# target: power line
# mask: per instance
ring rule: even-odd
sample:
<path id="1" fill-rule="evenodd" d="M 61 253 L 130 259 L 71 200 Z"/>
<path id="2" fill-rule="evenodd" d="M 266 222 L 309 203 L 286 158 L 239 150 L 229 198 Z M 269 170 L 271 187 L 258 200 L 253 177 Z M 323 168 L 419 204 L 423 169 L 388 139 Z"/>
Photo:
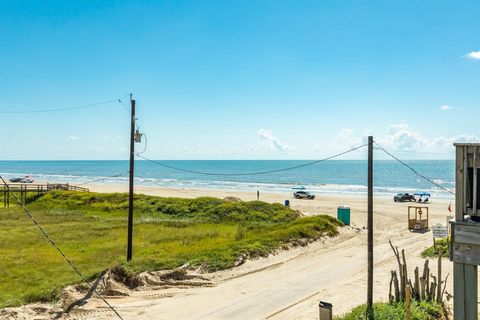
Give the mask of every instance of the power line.
<path id="1" fill-rule="evenodd" d="M 275 173 L 292 170 L 300 168 L 309 166 L 323 162 L 357 150 L 366 146 L 366 144 L 364 144 L 351 149 L 328 157 L 323 159 L 314 161 L 304 164 L 279 169 L 263 171 L 243 173 L 221 173 L 205 172 L 199 171 L 180 168 L 173 166 L 154 160 L 145 157 L 137 153 L 137 157 L 138 157 L 158 165 L 164 167 L 174 170 L 190 173 L 203 175 L 218 176 L 238 176 L 259 175 L 264 174 Z"/>
<path id="2" fill-rule="evenodd" d="M 147 181 L 163 189 L 165 189 L 188 195 L 195 196 L 194 194 L 183 188 L 179 188 L 169 187 L 162 184 L 158 181 L 150 180 L 152 181 Z M 143 177 L 137 177 L 140 178 L 145 178 Z"/>
<path id="3" fill-rule="evenodd" d="M 55 175 L 60 175 L 85 168 L 86 168 L 98 165 L 96 164 L 98 163 L 90 163 L 83 165 L 73 168 L 68 169 L 63 171 L 57 172 L 56 171 Z M 124 154 L 115 158 L 107 160 L 103 160 L 106 161 L 116 161 L 120 159 L 128 156 L 128 154 Z"/>
<path id="4" fill-rule="evenodd" d="M 121 316 L 115 309 L 112 305 L 110 305 L 106 299 L 92 286 L 78 268 L 63 252 L 55 242 L 46 232 L 40 224 L 36 220 L 30 212 L 26 207 L 17 197 L 14 193 L 10 193 L 19 204 L 25 212 L 26 214 L 32 221 L 41 232 L 44 236 L 55 248 L 61 255 L 70 265 L 75 271 L 95 294 L 114 312 L 119 319 L 124 320 Z M 1 175 L 0 178 L 5 186 L 8 186 Z"/>
<path id="5" fill-rule="evenodd" d="M 119 99 L 118 100 L 118 101 L 123 107 L 128 114 L 130 114 L 130 111 L 126 105 L 124 104 L 123 99 L 128 96 L 130 95 L 127 95 Z"/>
<path id="6" fill-rule="evenodd" d="M 377 149 L 381 150 L 388 155 L 403 165 L 410 170 L 416 175 L 421 178 L 427 181 L 450 194 L 455 195 L 455 193 L 448 189 L 442 186 L 431 179 L 421 174 L 415 169 L 398 158 L 375 142 L 374 143 L 379 147 L 375 149 Z"/>
<path id="7" fill-rule="evenodd" d="M 127 174 L 130 171 L 125 171 L 127 172 L 124 172 L 110 176 L 106 177 L 104 177 L 96 179 L 86 182 L 79 184 L 75 185 L 77 186 L 80 186 L 96 182 L 98 182 L 106 180 L 117 177 Z"/>
<path id="8" fill-rule="evenodd" d="M 40 113 L 45 113 L 56 112 L 69 111 L 73 110 L 89 108 L 93 107 L 107 104 L 120 101 L 127 96 L 123 96 L 122 98 L 118 99 L 118 98 L 101 102 L 94 103 L 90 104 L 74 106 L 64 107 L 60 107 L 44 109 L 30 110 L 0 110 L 0 114 L 17 114 Z"/>

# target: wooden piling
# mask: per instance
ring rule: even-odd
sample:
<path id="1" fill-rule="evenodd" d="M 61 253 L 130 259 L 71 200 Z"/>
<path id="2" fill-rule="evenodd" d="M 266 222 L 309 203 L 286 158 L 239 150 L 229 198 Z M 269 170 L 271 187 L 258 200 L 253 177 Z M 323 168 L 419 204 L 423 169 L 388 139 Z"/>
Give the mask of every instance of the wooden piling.
<path id="1" fill-rule="evenodd" d="M 410 320 L 411 319 L 410 310 L 411 291 L 411 288 L 408 284 L 405 289 L 406 294 L 405 301 L 405 306 L 406 310 L 405 317 L 406 320 Z"/>

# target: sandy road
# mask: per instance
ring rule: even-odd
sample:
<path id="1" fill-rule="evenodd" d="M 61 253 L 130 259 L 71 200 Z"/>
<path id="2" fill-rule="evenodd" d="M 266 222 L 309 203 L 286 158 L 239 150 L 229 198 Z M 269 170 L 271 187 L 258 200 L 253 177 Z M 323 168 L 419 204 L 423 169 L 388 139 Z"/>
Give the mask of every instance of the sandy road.
<path id="1" fill-rule="evenodd" d="M 363 227 L 366 220 L 366 200 L 362 197 L 338 197 L 324 196 L 319 200 L 310 201 L 292 200 L 292 206 L 308 214 L 328 213 L 333 215 L 338 204 L 348 204 L 352 209 L 352 224 L 357 227 L 345 228 L 338 237 L 280 253 L 271 257 L 248 262 L 240 267 L 211 275 L 217 284 L 215 287 L 170 289 L 168 294 L 161 295 L 161 292 L 138 291 L 129 297 L 110 300 L 126 319 L 312 319 L 318 318 L 318 301 L 323 300 L 333 303 L 335 315 L 343 313 L 366 301 L 366 277 L 367 267 L 366 231 Z M 374 285 L 374 300 L 387 300 L 390 271 L 396 269 L 396 262 L 387 239 L 392 239 L 396 245 L 406 250 L 409 272 L 413 272 L 414 266 L 423 266 L 423 261 L 418 254 L 432 243 L 431 232 L 423 234 L 409 232 L 406 227 L 406 208 L 408 204 L 397 204 L 388 199 L 375 199 L 374 256 L 375 262 Z M 113 315 L 97 301 L 93 300 L 72 314 L 76 319 L 114 319 Z M 439 201 L 429 204 L 430 210 L 430 224 L 441 222 L 445 224 L 448 201 Z M 208 195 L 213 196 L 235 196 L 249 200 L 254 195 L 238 192 L 208 191 L 189 191 L 190 196 Z M 140 191 L 145 193 L 167 195 L 174 191 L 151 188 Z M 281 201 L 286 195 L 270 194 L 263 197 L 266 202 Z M 452 264 L 445 259 L 443 263 L 444 274 L 451 272 Z M 436 263 L 432 263 L 432 273 L 436 273 Z M 451 293 L 451 280 L 446 287 Z"/>

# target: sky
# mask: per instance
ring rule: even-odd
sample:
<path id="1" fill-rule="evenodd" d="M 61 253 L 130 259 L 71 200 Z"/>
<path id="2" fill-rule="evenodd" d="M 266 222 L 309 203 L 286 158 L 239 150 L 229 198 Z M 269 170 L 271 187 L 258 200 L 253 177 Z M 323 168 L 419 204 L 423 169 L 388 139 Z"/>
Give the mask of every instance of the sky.
<path id="1" fill-rule="evenodd" d="M 454 141 L 480 142 L 480 3 L 476 1 L 261 1 L 29 1 L 5 0 L 0 2 L 0 135 L 0 160 L 109 159 L 127 159 L 129 143 L 129 93 L 133 94 L 137 107 L 137 126 L 147 137 L 146 157 L 157 159 L 318 159 L 363 143 L 368 135 L 374 135 L 374 140 L 403 159 L 453 159 Z M 10 114 L 10 111 L 34 111 L 92 104 L 105 101 L 113 102 L 86 108 L 60 112 Z M 365 149 L 344 158 L 365 159 Z M 135 148 L 144 150 L 145 140 Z"/>

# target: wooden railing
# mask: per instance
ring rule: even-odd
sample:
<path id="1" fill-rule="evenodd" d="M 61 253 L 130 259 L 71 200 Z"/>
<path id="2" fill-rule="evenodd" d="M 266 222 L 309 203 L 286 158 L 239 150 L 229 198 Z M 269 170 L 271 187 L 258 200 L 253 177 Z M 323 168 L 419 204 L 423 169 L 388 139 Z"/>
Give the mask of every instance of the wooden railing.
<path id="1" fill-rule="evenodd" d="M 89 189 L 87 188 L 77 186 L 68 184 L 69 183 L 64 184 L 60 183 L 48 184 L 50 183 L 43 184 L 12 183 L 4 185 L 2 189 L 0 186 L 0 193 L 3 193 L 3 207 L 9 207 L 10 201 L 10 193 L 17 193 L 20 195 L 19 200 L 25 205 L 27 193 L 35 193 L 39 194 L 54 190 L 78 191 L 81 192 L 89 192 Z"/>
<path id="2" fill-rule="evenodd" d="M 44 184 L 35 184 L 15 183 L 11 183 L 3 186 L 3 190 L 0 190 L 0 192 L 45 192 L 53 190 L 57 190 L 78 191 L 87 192 L 90 190 L 87 188 L 81 187 L 73 185 L 67 184 L 69 183 L 63 184 L 59 183 L 51 184 L 48 183 Z"/>

